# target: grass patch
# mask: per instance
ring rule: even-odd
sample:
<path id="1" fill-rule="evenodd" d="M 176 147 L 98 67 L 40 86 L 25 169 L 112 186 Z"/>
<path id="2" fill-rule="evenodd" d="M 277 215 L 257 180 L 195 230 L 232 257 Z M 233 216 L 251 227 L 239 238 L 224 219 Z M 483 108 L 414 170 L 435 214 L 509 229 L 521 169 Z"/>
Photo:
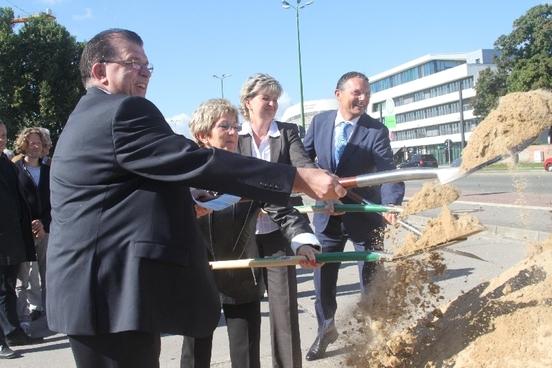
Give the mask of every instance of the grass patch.
<path id="1" fill-rule="evenodd" d="M 533 169 L 544 170 L 543 163 L 541 162 L 520 162 L 514 166 L 508 163 L 500 162 L 488 166 L 482 169 L 485 170 L 522 170 Z"/>

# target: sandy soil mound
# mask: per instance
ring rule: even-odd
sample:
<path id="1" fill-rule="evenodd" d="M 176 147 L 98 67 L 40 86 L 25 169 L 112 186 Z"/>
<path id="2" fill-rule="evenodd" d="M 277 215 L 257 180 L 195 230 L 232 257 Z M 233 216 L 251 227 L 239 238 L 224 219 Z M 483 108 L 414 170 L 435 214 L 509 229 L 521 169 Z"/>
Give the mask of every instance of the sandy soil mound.
<path id="1" fill-rule="evenodd" d="M 537 367 L 552 367 L 552 270 L 552 238 L 534 247 L 533 255 L 489 282 L 482 283 L 442 308 L 434 311 L 418 321 L 415 325 L 389 336 L 378 344 L 373 343 L 379 340 L 372 336 L 362 349 L 359 345 L 347 362 L 349 366 L 360 367 Z M 372 335 L 378 335 L 377 329 L 371 328 Z"/>
<path id="2" fill-rule="evenodd" d="M 534 140 L 543 130 L 552 124 L 552 92 L 541 89 L 527 92 L 517 92 L 508 94 L 500 98 L 497 108 L 491 111 L 483 121 L 479 123 L 471 135 L 469 141 L 462 154 L 462 169 L 466 171 L 499 155 L 507 155 L 519 145 L 529 140 Z"/>
<path id="3" fill-rule="evenodd" d="M 419 191 L 412 196 L 403 208 L 403 212 L 401 213 L 401 217 L 405 217 L 409 215 L 419 213 L 429 209 L 438 208 L 449 204 L 457 200 L 460 196 L 459 190 L 451 185 L 442 185 L 437 182 L 426 182 Z"/>

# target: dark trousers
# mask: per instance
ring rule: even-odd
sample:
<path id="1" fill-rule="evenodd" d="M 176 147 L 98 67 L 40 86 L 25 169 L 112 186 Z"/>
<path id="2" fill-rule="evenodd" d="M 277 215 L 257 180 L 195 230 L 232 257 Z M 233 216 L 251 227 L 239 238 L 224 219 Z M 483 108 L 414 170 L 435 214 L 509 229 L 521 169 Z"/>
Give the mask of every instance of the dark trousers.
<path id="1" fill-rule="evenodd" d="M 298 315 L 296 267 L 275 267 L 266 269 L 266 279 L 269 302 L 270 325 L 273 367 L 300 368 L 302 364 L 302 359 Z M 279 230 L 268 234 L 257 235 L 256 239 L 261 256 L 278 256 L 293 255 L 288 241 Z"/>
<path id="2" fill-rule="evenodd" d="M 4 336 L 7 335 L 20 327 L 16 309 L 17 299 L 15 289 L 17 274 L 19 268 L 19 264 L 15 265 L 0 265 L 0 344 L 4 344 Z"/>
<path id="3" fill-rule="evenodd" d="M 69 335 L 69 341 L 76 363 L 77 368 L 159 368 L 160 342 L 160 334 L 135 331 L 129 331 L 125 332 L 96 335 Z"/>
<path id="4" fill-rule="evenodd" d="M 229 339 L 231 363 L 233 368 L 260 368 L 260 327 L 261 323 L 260 302 L 256 302 L 237 304 L 223 304 L 223 308 L 226 321 Z M 181 368 L 207 368 L 210 366 L 212 342 L 213 335 L 203 338 L 196 338 L 184 336 L 183 341 L 181 361 Z"/>
<path id="5" fill-rule="evenodd" d="M 337 302 L 336 298 L 337 290 L 337 282 L 340 263 L 328 263 L 314 270 L 314 281 L 316 298 L 315 303 L 315 307 L 318 325 L 318 333 L 323 334 L 335 327 L 335 323 L 334 319 L 337 308 Z M 323 252 L 342 252 L 349 237 L 340 220 L 332 217 L 324 232 L 315 234 L 321 243 Z M 369 236 L 367 240 L 357 242 L 353 241 L 355 251 L 378 250 L 383 249 L 383 231 L 374 230 L 369 232 Z M 358 262 L 359 275 L 361 292 L 365 294 L 371 276 L 376 268 L 376 264 L 372 262 Z"/>

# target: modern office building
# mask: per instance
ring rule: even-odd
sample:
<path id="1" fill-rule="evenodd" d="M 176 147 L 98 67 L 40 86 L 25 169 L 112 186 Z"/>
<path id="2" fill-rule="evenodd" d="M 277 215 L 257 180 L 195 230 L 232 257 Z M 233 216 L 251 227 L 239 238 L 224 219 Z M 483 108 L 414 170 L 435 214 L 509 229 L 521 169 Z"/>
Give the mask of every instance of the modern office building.
<path id="1" fill-rule="evenodd" d="M 431 153 L 437 158 L 440 164 L 446 163 L 459 157 L 462 147 L 462 140 L 467 142 L 472 131 L 480 120 L 473 113 L 473 99 L 475 95 L 475 85 L 480 72 L 488 68 L 495 68 L 494 59 L 499 53 L 495 50 L 486 50 L 482 49 L 468 53 L 426 55 L 370 77 L 372 91 L 368 113 L 373 117 L 383 119 L 390 128 L 391 144 L 399 159 L 403 159 L 414 153 Z"/>
<path id="2" fill-rule="evenodd" d="M 305 130 L 308 129 L 313 116 L 318 113 L 323 111 L 334 110 L 338 108 L 337 100 L 335 98 L 307 101 L 304 102 L 305 124 Z M 281 118 L 282 121 L 294 123 L 301 127 L 301 113 L 300 104 L 295 104 L 286 109 L 284 113 Z M 302 135 L 304 137 L 304 131 Z"/>
<path id="3" fill-rule="evenodd" d="M 488 68 L 495 69 L 494 60 L 499 53 L 495 50 L 482 49 L 468 53 L 442 54 L 426 55 L 380 73 L 369 77 L 371 86 L 371 96 L 367 114 L 386 122 L 390 129 L 391 144 L 399 162 L 414 153 L 433 153 L 441 164 L 448 163 L 449 159 L 453 160 L 459 156 L 462 149 L 462 134 L 467 142 L 472 131 L 480 120 L 473 112 L 474 87 L 480 72 Z M 324 110 L 335 109 L 337 105 L 335 99 L 304 102 L 307 128 L 313 115 Z M 300 124 L 300 107 L 298 103 L 284 112 L 282 120 Z M 463 121 L 463 133 L 460 121 Z"/>

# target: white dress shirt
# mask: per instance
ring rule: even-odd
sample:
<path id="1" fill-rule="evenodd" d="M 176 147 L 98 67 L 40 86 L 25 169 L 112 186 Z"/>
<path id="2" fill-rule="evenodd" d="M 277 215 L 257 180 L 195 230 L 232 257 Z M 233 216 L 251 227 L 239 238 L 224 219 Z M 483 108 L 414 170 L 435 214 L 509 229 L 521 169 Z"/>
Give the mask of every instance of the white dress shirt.
<path id="1" fill-rule="evenodd" d="M 276 138 L 280 137 L 280 132 L 278 128 L 277 123 L 273 120 L 270 125 L 266 136 L 261 141 L 259 146 L 256 144 L 250 122 L 244 121 L 239 135 L 251 135 L 251 148 L 252 156 L 270 162 L 271 158 L 270 149 L 270 138 Z M 267 234 L 279 230 L 279 226 L 265 213 L 261 211 L 257 219 L 256 234 Z M 308 233 L 302 233 L 293 237 L 291 241 L 291 248 L 295 254 L 298 248 L 303 245 L 308 244 L 314 245 L 320 247 L 320 243 L 314 234 Z"/>

